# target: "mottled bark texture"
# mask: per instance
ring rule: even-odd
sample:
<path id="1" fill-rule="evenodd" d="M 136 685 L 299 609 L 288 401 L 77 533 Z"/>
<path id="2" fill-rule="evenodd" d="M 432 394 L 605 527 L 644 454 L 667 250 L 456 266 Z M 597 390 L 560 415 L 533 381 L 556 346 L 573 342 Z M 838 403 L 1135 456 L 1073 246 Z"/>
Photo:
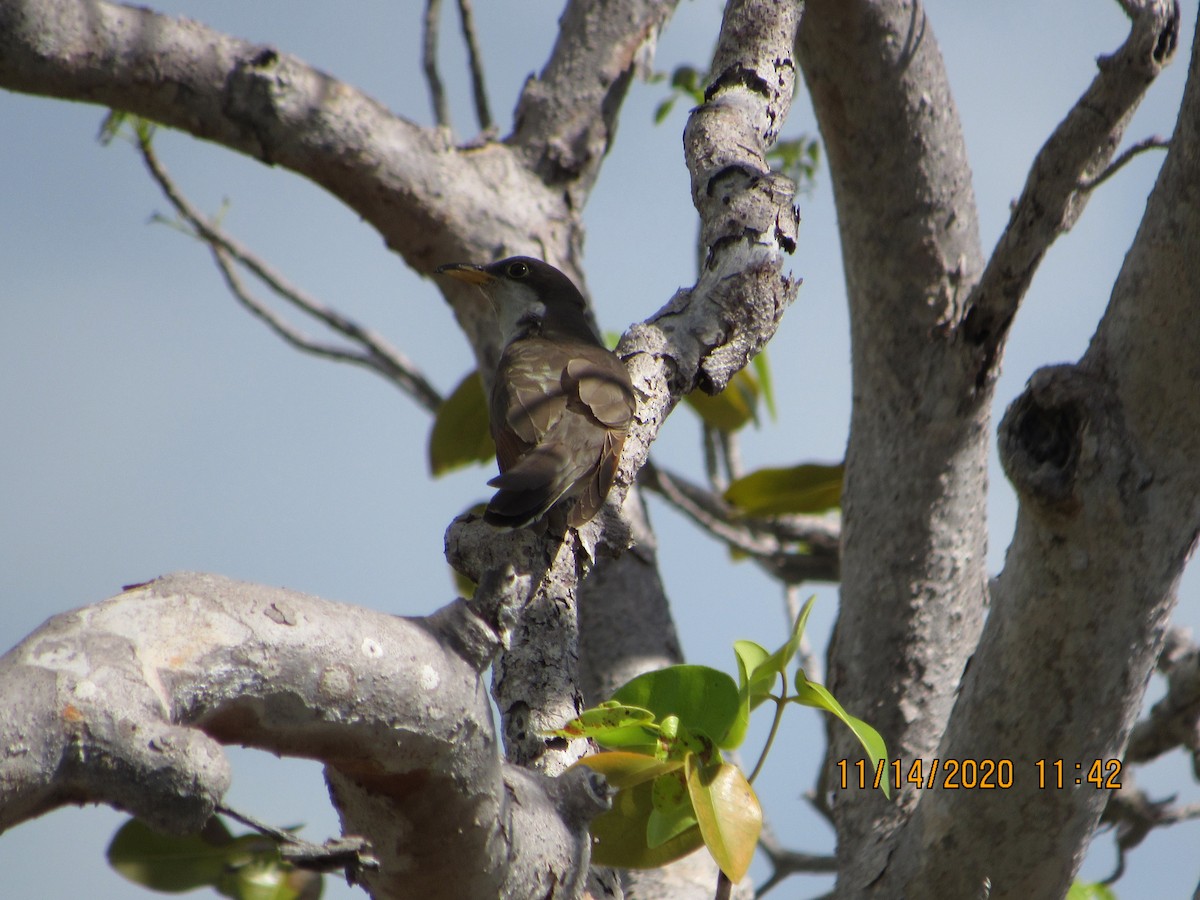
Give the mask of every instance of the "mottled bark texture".
<path id="1" fill-rule="evenodd" d="M 496 625 L 502 611 L 456 601 L 427 619 L 404 619 L 284 590 L 185 573 L 134 587 L 104 603 L 56 616 L 0 660 L 4 752 L 0 759 L 0 830 L 67 803 L 103 802 L 132 813 L 166 831 L 198 831 L 228 787 L 230 772 L 220 744 L 239 744 L 322 761 L 346 831 L 367 838 L 382 866 L 364 882 L 374 896 L 393 898 L 532 897 L 560 887 L 576 892 L 588 854 L 586 823 L 605 807 L 604 792 L 585 778 L 549 779 L 500 760 L 488 700 L 478 677 L 499 647 Z"/>
<path id="2" fill-rule="evenodd" d="M 810 2 L 799 34 L 800 59 L 829 152 L 843 245 L 851 314 L 854 396 L 844 501 L 842 605 L 830 654 L 831 683 L 840 699 L 879 727 L 905 768 L 915 760 L 1010 758 L 1023 771 L 1013 792 L 906 790 L 890 805 L 870 791 L 833 791 L 840 868 L 838 896 L 917 897 L 1061 897 L 1103 809 L 1104 793 L 1037 791 L 1034 759 L 1090 759 L 1120 756 L 1159 644 L 1173 590 L 1197 528 L 1195 442 L 1194 346 L 1195 291 L 1188 257 L 1194 204 L 1187 199 L 1193 149 L 1176 143 L 1159 187 L 1093 347 L 1080 365 L 1040 372 L 1001 427 L 1001 453 L 1022 500 L 1017 532 L 997 588 L 989 599 L 984 573 L 988 405 L 1009 325 L 1047 247 L 1077 219 L 1088 196 L 1087 184 L 1107 166 L 1139 99 L 1174 50 L 1179 15 L 1175 3 L 1125 3 L 1133 24 L 1126 44 L 1099 62 L 1099 75 L 1040 152 L 997 249 L 984 267 L 961 133 L 932 31 L 919 2 Z M 1148 462 L 1144 444 L 1154 428 L 1127 436 L 1129 414 L 1168 422 L 1176 452 Z M 829 762 L 855 755 L 851 741 L 834 734 Z M 1132 376 L 1114 370 L 1114 357 L 1139 374 L 1138 392 L 1120 390 Z M 1177 382 L 1153 382 L 1145 370 L 1164 376 L 1174 364 Z M 1161 312 L 1146 295 L 1154 289 L 1165 295 Z M 1163 391 L 1181 383 L 1180 396 L 1164 403 Z M 1146 492 L 1171 483 L 1158 504 Z M 1157 552 L 1140 557 L 1135 549 L 1148 542 Z M 1181 122 L 1195 121 L 1186 100 Z"/>
<path id="3" fill-rule="evenodd" d="M 1002 421 L 999 450 L 1022 503 L 1007 563 L 989 595 L 985 570 L 989 404 L 1008 329 L 1049 244 L 1076 220 L 1146 88 L 1175 51 L 1180 10 L 1172 0 L 1123 0 L 1131 31 L 1039 153 L 995 252 L 985 261 L 960 126 L 931 25 L 914 0 L 807 0 L 797 33 L 798 4 L 745 0 L 728 4 L 704 102 L 691 113 L 683 141 L 704 251 L 700 278 L 627 333 L 618 348 L 642 397 L 608 513 L 565 540 L 537 531 L 500 537 L 468 517 L 447 532 L 448 558 L 485 585 L 472 610 L 457 602 L 428 620 L 402 621 L 198 575 L 146 586 L 98 607 L 55 620 L 3 660 L 6 719 L 0 773 L 2 827 L 66 802 L 108 801 L 177 829 L 200 823 L 228 780 L 216 741 L 234 740 L 324 760 L 346 825 L 377 840 L 385 867 L 371 886 L 378 896 L 436 896 L 439 879 L 459 896 L 577 895 L 582 889 L 585 820 L 597 809 L 591 782 L 555 777 L 583 748 L 546 746 L 539 733 L 643 668 L 679 657 L 646 522 L 632 484 L 663 421 L 686 390 L 717 390 L 769 340 L 797 288 L 781 271 L 798 238 L 792 185 L 770 172 L 765 155 L 787 116 L 799 62 L 828 152 L 847 277 L 854 375 L 842 537 L 842 605 L 829 656 L 831 686 L 847 707 L 881 729 L 896 759 L 1011 759 L 1022 775 L 1008 791 L 905 790 L 890 804 L 873 791 L 828 790 L 838 834 L 839 897 L 1061 897 L 1077 867 L 1106 799 L 1102 792 L 1035 790 L 1035 759 L 1102 760 L 1122 755 L 1200 522 L 1200 328 L 1199 79 L 1193 59 L 1180 125 L 1102 323 L 1081 362 L 1039 371 Z M 122 108 L 309 177 L 359 212 L 415 270 L 428 274 L 440 263 L 534 253 L 583 283 L 581 209 L 605 155 L 637 58 L 672 11 L 672 1 L 568 2 L 551 58 L 520 96 L 513 135 L 456 148 L 445 130 L 420 128 L 290 55 L 138 9 L 89 0 L 0 0 L 0 87 Z M 470 291 L 443 285 L 484 372 L 497 358 L 493 325 Z M 494 649 L 508 642 L 495 670 L 508 754 L 535 771 L 501 762 L 477 676 Z M 637 883 L 636 896 L 706 896 L 711 873 Z M 845 729 L 833 728 L 828 762 L 857 755 Z M 429 826 L 448 812 L 465 830 Z"/>
<path id="4" fill-rule="evenodd" d="M 550 60 L 522 91 L 511 136 L 455 147 L 446 130 L 421 128 L 389 112 L 369 97 L 279 50 L 221 35 L 199 24 L 98 0 L 0 1 L 0 87 L 113 106 L 308 176 L 360 214 L 419 273 L 451 260 L 485 261 L 516 253 L 532 253 L 561 268 L 582 286 L 580 212 L 612 140 L 615 122 L 638 57 L 673 10 L 672 0 L 620 0 L 610 3 L 568 2 Z M 611 512 L 567 539 L 536 532 L 501 536 L 466 517 L 447 531 L 447 555 L 458 568 L 485 582 L 503 582 L 515 600 L 512 616 L 498 625 L 505 640 L 494 670 L 509 757 L 549 774 L 559 774 L 584 748 L 548 746 L 541 733 L 573 714 L 583 701 L 579 657 L 586 653 L 589 692 L 603 689 L 647 666 L 678 660 L 678 651 L 654 557 L 654 541 L 631 485 L 664 419 L 683 393 L 696 386 L 716 391 L 769 340 L 798 286 L 782 274 L 784 256 L 795 249 L 797 217 L 791 183 L 771 173 L 764 157 L 788 111 L 797 69 L 791 58 L 798 8 L 772 2 L 730 3 L 706 100 L 691 116 L 684 146 L 705 241 L 706 261 L 700 279 L 627 335 L 619 348 L 644 399 L 626 447 Z M 483 372 L 492 371 L 499 350 L 488 311 L 468 289 L 442 284 Z M 576 610 L 581 581 L 595 564 L 602 574 L 585 590 L 607 632 L 603 641 L 579 636 Z M 335 804 L 365 803 L 371 790 L 330 770 Z M 579 891 L 577 874 L 546 867 L 566 897 Z M 616 598 L 641 610 L 630 617 L 604 608 Z M 448 852 L 457 865 L 470 855 Z M 494 896 L 474 889 L 461 896 Z"/>

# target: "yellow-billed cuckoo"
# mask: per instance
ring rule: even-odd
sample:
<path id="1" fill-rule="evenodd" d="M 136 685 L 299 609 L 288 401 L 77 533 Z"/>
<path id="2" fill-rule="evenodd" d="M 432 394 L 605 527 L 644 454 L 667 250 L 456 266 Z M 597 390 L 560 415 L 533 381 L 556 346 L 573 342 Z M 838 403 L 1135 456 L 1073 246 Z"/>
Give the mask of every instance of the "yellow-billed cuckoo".
<path id="1" fill-rule="evenodd" d="M 540 520 L 554 505 L 574 500 L 566 521 L 577 528 L 598 513 L 610 489 L 637 401 L 624 363 L 604 346 L 585 314 L 585 299 L 566 275 L 541 260 L 514 256 L 489 265 L 447 264 L 436 271 L 478 286 L 494 307 L 504 346 L 493 381 L 489 407 L 491 433 L 495 442 L 500 474 L 487 483 L 498 489 L 488 504 L 484 519 L 495 526 L 517 528 Z"/>

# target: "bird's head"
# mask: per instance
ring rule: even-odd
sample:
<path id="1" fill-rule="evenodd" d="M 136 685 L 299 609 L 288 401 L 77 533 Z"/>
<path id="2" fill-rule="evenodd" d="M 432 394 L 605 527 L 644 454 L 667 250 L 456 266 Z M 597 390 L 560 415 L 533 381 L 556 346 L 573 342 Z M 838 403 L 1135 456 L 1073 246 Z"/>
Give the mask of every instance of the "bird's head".
<path id="1" fill-rule="evenodd" d="M 509 258 L 484 266 L 456 262 L 441 266 L 435 271 L 478 287 L 489 301 L 497 317 L 503 345 L 532 334 L 598 342 L 595 332 L 587 319 L 585 299 L 569 278 L 557 269 L 541 260 L 522 256 Z"/>

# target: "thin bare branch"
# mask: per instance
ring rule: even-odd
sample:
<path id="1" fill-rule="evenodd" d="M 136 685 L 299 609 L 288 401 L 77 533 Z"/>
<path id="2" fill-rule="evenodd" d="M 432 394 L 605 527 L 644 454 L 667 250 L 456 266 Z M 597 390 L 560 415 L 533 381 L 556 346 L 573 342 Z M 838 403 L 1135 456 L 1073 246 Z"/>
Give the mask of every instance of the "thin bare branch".
<path id="1" fill-rule="evenodd" d="M 466 45 L 472 82 L 473 95 L 478 123 L 481 130 L 486 131 L 492 128 L 493 122 L 488 101 L 481 54 L 477 39 L 477 30 L 475 24 L 473 10 L 470 0 L 459 0 L 459 8 L 463 38 Z"/>
<path id="2" fill-rule="evenodd" d="M 962 326 L 964 338 L 979 347 L 977 387 L 994 380 L 1001 350 L 1016 311 L 1048 247 L 1078 220 L 1093 188 L 1110 175 L 1108 164 L 1146 90 L 1175 54 L 1181 14 L 1177 0 L 1146 0 L 1122 3 L 1132 21 L 1128 39 L 1113 55 L 1099 59 L 1097 76 L 1038 153 L 1009 222 L 967 304 Z"/>
<path id="3" fill-rule="evenodd" d="M 704 422 L 702 429 L 702 446 L 706 476 L 711 489 L 718 491 L 724 491 L 728 486 L 728 479 L 721 471 L 719 448 L 719 431 L 714 427 Z"/>
<path id="4" fill-rule="evenodd" d="M 775 576 L 789 584 L 812 580 L 835 581 L 838 573 L 837 540 L 828 521 L 811 517 L 811 531 L 798 528 L 785 538 L 778 529 L 769 530 L 758 520 L 736 518 L 733 510 L 717 495 L 649 462 L 642 469 L 640 483 L 644 488 L 653 491 L 709 533 L 734 549 L 751 556 Z"/>
<path id="5" fill-rule="evenodd" d="M 1137 723 L 1132 730 L 1124 760 L 1129 764 L 1147 762 L 1181 745 L 1192 754 L 1194 771 L 1200 775 L 1200 648 L 1193 643 L 1189 634 L 1180 629 L 1171 629 L 1158 659 L 1158 669 L 1167 679 L 1166 695 L 1154 705 L 1148 716 Z"/>
<path id="6" fill-rule="evenodd" d="M 1112 884 L 1121 878 L 1125 870 L 1126 854 L 1143 842 L 1152 830 L 1186 822 L 1200 817 L 1200 802 L 1175 806 L 1173 797 L 1157 801 L 1153 800 L 1141 789 L 1132 784 L 1129 778 L 1125 776 L 1123 788 L 1112 792 L 1101 819 L 1101 823 L 1115 826 L 1116 837 L 1117 863 L 1113 872 L 1102 881 L 1106 884 Z"/>
<path id="7" fill-rule="evenodd" d="M 177 213 L 210 248 L 228 286 L 238 301 L 283 339 L 296 348 L 326 358 L 360 365 L 377 373 L 406 393 L 428 412 L 436 411 L 442 399 L 439 393 L 410 360 L 379 335 L 301 291 L 196 210 L 178 189 L 161 163 L 148 139 L 138 138 L 137 145 L 147 169 Z M 352 342 L 358 349 L 338 346 L 316 340 L 289 323 L 252 295 L 234 269 L 234 263 L 240 264 L 266 285 L 274 294 Z"/>
<path id="8" fill-rule="evenodd" d="M 437 126 L 450 127 L 450 115 L 443 84 L 438 71 L 437 56 L 438 33 L 440 25 L 441 0 L 427 0 L 423 26 L 422 55 L 422 64 L 431 99 L 432 108 Z"/>
<path id="9" fill-rule="evenodd" d="M 218 802 L 215 808 L 217 812 L 250 827 L 278 844 L 280 858 L 298 867 L 317 872 L 346 872 L 348 880 L 353 884 L 361 883 L 361 873 L 366 870 L 379 871 L 379 860 L 372 854 L 369 842 L 360 837 L 354 836 L 328 840 L 321 845 L 299 838 L 295 833 L 278 828 Z"/>
<path id="10" fill-rule="evenodd" d="M 1082 191 L 1091 191 L 1113 176 L 1136 156 L 1149 150 L 1170 148 L 1170 140 L 1156 135 L 1146 138 L 1132 145 L 1115 158 L 1099 175 L 1090 179 L 1083 179 L 1078 188 Z"/>
<path id="11" fill-rule="evenodd" d="M 806 853 L 785 849 L 771 828 L 765 826 L 760 836 L 759 844 L 771 863 L 773 872 L 770 877 L 756 892 L 756 897 L 762 897 L 786 878 L 796 874 L 824 874 L 838 871 L 836 857 L 830 855 Z"/>
<path id="12" fill-rule="evenodd" d="M 736 432 L 718 432 L 717 439 L 727 479 L 731 482 L 741 477 L 744 473 L 741 456 L 739 439 Z"/>

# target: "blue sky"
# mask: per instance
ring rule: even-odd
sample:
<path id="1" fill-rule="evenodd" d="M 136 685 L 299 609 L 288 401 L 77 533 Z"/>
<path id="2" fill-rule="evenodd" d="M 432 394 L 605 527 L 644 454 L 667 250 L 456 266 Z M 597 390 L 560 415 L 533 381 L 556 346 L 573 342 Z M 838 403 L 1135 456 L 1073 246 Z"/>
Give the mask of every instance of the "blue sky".
<path id="1" fill-rule="evenodd" d="M 488 468 L 471 469 L 434 482 L 425 473 L 427 418 L 410 400 L 365 372 L 298 355 L 235 305 L 202 247 L 148 218 L 166 207 L 130 147 L 95 143 L 101 109 L 0 93 L 0 271 L 0 422 L 0 650 L 9 648 L 54 613 L 106 598 L 126 584 L 178 569 L 207 570 L 406 614 L 427 613 L 453 596 L 441 546 L 444 527 L 461 509 L 487 495 Z M 448 391 L 472 364 L 469 351 L 433 284 L 414 276 L 353 213 L 299 178 L 177 134 L 159 133 L 160 158 L 198 207 L 215 212 L 228 197 L 227 228 L 305 289 L 384 333 Z M 994 244 L 1035 152 L 1093 76 L 1095 56 L 1117 48 L 1126 31 L 1119 5 L 1080 1 L 995 3 L 934 1 L 926 5 L 945 58 L 971 157 L 985 248 Z M 617 332 L 649 314 L 692 277 L 695 225 L 681 153 L 682 103 L 661 126 L 651 122 L 663 86 L 633 86 L 613 149 L 587 210 L 587 278 L 604 328 Z M 848 343 L 843 281 L 827 172 L 802 199 L 801 245 L 790 266 L 805 282 L 770 351 L 781 406 L 779 419 L 745 435 L 744 460 L 751 467 L 841 458 L 849 416 Z M 996 420 L 1035 368 L 1078 358 L 1094 329 L 1163 157 L 1150 153 L 1101 188 L 1075 229 L 1051 249 L 1015 324 L 996 398 Z M 397 113 L 423 124 L 432 119 L 420 69 L 417 7 L 374 0 L 298 15 L 290 2 L 157 4 L 245 38 L 268 42 L 366 90 Z M 781 597 L 774 584 L 652 500 L 664 574 L 689 659 L 728 669 L 737 637 L 773 644 L 784 629 Z M 0 836 L 0 869 L 13 896 L 118 898 L 138 895 L 103 864 L 103 849 L 121 818 L 107 809 L 62 811 Z M 478 8 L 493 111 L 505 127 L 521 84 L 547 57 L 559 3 L 491 3 Z M 239 750 L 231 803 L 278 823 L 308 822 L 311 836 L 337 830 L 316 767 Z M 809 851 L 831 850 L 831 832 L 803 808 L 820 744 L 815 712 L 795 716 L 763 778 L 768 812 L 788 843 Z M 1189 896 L 1198 878 L 1195 824 L 1153 837 L 1132 856 L 1120 896 Z M 685 1 L 659 43 L 658 69 L 707 60 L 721 12 L 715 0 Z M 1186 69 L 1195 9 L 1187 7 L 1177 62 L 1156 83 L 1129 131 L 1129 140 L 1171 132 Z M 685 473 L 700 473 L 696 421 L 681 408 L 656 445 L 655 458 Z M 473 135 L 454 18 L 444 28 L 443 76 L 451 86 L 458 137 Z M 993 464 L 990 564 L 999 569 L 1015 514 L 1012 494 Z M 1154 793 L 1196 798 L 1187 761 L 1176 754 L 1141 778 Z M 832 589 L 821 589 L 810 632 L 823 646 L 837 601 Z M 1195 576 L 1185 579 L 1176 621 L 1194 626 L 1200 615 Z M 1112 867 L 1111 839 L 1101 837 L 1083 873 L 1098 878 Z M 801 95 L 784 133 L 814 132 L 811 111 Z M 792 879 L 778 896 L 811 896 L 828 888 L 823 879 Z M 335 886 L 327 896 L 361 896 Z"/>

